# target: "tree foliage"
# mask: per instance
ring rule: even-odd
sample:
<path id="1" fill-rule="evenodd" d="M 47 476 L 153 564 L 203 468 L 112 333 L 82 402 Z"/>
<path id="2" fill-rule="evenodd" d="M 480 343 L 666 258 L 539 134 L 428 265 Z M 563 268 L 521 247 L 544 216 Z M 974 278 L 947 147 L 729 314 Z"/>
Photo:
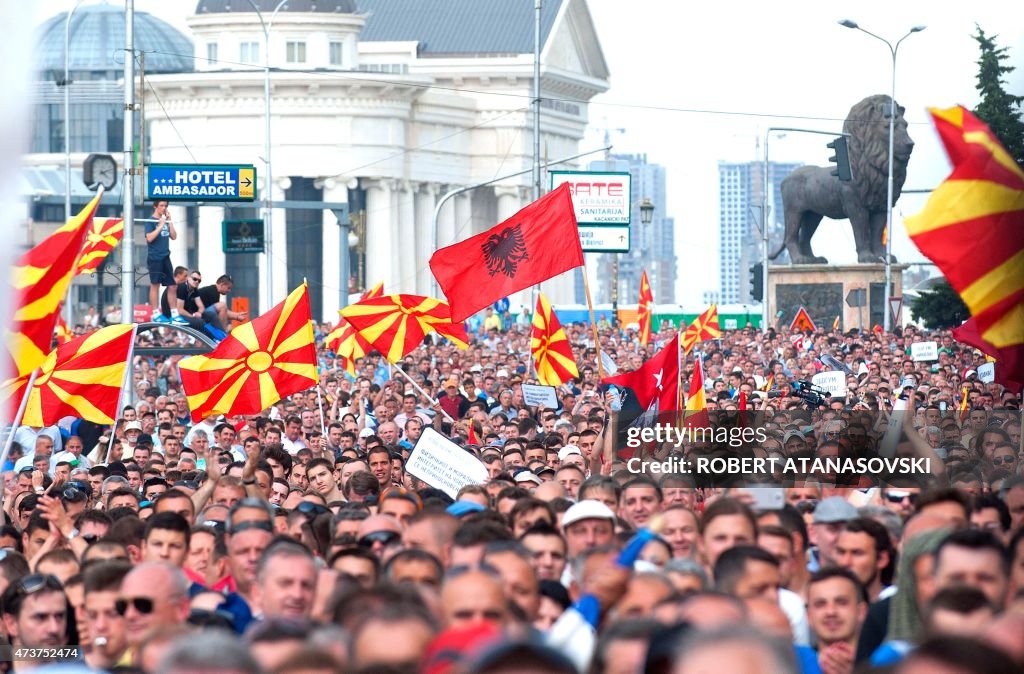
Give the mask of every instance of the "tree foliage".
<path id="1" fill-rule="evenodd" d="M 922 291 L 919 296 L 912 301 L 911 310 L 915 320 L 921 322 L 927 329 L 939 329 L 959 326 L 970 317 L 970 312 L 960 297 L 947 281 L 943 280 L 931 289 Z"/>
<path id="2" fill-rule="evenodd" d="M 1005 90 L 1004 85 L 1005 76 L 1016 69 L 1003 63 L 1009 58 L 1007 47 L 998 47 L 996 41 L 997 35 L 989 36 L 976 24 L 977 33 L 972 36 L 979 45 L 980 52 L 976 88 L 980 92 L 981 100 L 973 112 L 988 125 L 1020 166 L 1024 167 L 1024 122 L 1021 108 L 1024 96 L 1013 95 Z"/>

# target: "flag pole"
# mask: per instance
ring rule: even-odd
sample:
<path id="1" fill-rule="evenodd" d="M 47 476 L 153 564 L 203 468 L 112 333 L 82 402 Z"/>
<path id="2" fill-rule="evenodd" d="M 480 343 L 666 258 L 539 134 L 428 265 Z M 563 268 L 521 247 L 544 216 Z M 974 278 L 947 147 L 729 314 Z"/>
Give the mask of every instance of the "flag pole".
<path id="1" fill-rule="evenodd" d="M 531 323 L 529 327 L 527 335 L 528 349 L 528 355 L 527 378 L 534 378 L 534 355 L 532 346 L 533 330 L 532 318 L 536 316 L 537 312 L 537 305 L 538 299 L 535 292 L 532 291 L 537 288 L 536 284 L 531 291 L 532 312 L 531 317 Z M 552 307 L 552 313 L 554 311 Z"/>
<path id="2" fill-rule="evenodd" d="M 40 369 L 36 368 L 31 374 L 27 382 L 25 391 L 19 405 L 12 423 L 10 431 L 4 445 L 0 459 L 0 466 L 2 466 L 6 461 L 14 441 L 16 431 L 20 425 L 26 409 L 28 400 Z"/>
<path id="3" fill-rule="evenodd" d="M 429 394 L 409 375 L 400 367 L 396 367 L 395 372 L 399 373 L 408 380 L 418 392 L 428 400 L 433 400 Z M 456 422 L 442 407 L 441 412 L 451 423 Z"/>
<path id="4" fill-rule="evenodd" d="M 134 358 L 135 338 L 137 334 L 138 324 L 133 324 L 131 341 L 125 369 L 125 373 L 122 379 L 114 421 L 111 427 L 110 435 L 106 450 L 105 462 L 109 462 L 110 452 L 116 437 L 116 429 L 123 407 L 124 390 L 128 387 L 134 372 L 133 360 Z"/>
<path id="5" fill-rule="evenodd" d="M 317 398 L 318 404 L 318 408 L 320 413 L 321 427 L 321 432 L 323 437 L 326 438 L 327 437 L 325 420 L 323 408 L 323 403 L 321 395 L 321 388 L 319 382 L 315 387 L 316 389 Z"/>
<path id="6" fill-rule="evenodd" d="M 599 373 L 599 379 L 603 379 L 605 375 L 601 357 L 600 343 L 597 324 L 596 322 L 586 268 L 584 264 L 583 278 L 585 291 L 591 324 L 595 341 L 596 357 Z"/>

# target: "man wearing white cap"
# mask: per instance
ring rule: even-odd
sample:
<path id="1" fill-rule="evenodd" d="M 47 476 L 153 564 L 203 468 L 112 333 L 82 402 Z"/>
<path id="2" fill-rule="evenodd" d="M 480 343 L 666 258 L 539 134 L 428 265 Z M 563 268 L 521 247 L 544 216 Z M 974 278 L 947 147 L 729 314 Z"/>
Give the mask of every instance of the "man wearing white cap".
<path id="1" fill-rule="evenodd" d="M 613 543 L 615 536 L 615 515 L 609 507 L 597 500 L 583 500 L 570 507 L 563 515 L 562 526 L 567 545 L 567 557 L 571 560 L 586 550 Z"/>

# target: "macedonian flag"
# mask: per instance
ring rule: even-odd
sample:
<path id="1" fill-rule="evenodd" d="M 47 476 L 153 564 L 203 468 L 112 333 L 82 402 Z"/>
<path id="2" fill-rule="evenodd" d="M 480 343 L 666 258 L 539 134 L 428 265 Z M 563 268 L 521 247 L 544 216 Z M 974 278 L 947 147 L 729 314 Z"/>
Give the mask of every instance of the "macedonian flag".
<path id="1" fill-rule="evenodd" d="M 567 337 L 550 304 L 542 292 L 538 294 L 536 309 L 533 319 L 531 346 L 537 377 L 541 384 L 551 386 L 558 386 L 568 381 L 579 377 L 578 369 Z"/>
<path id="2" fill-rule="evenodd" d="M 355 372 L 355 362 L 366 355 L 373 347 L 344 319 L 339 319 L 338 325 L 325 337 L 325 346 L 336 353 L 345 370 L 354 376 Z M 383 281 L 378 284 L 363 294 L 360 301 L 383 295 Z"/>
<path id="3" fill-rule="evenodd" d="M 58 309 L 58 315 L 54 333 L 54 337 L 58 345 L 65 344 L 74 338 L 74 333 L 69 327 Z"/>
<path id="4" fill-rule="evenodd" d="M 22 421 L 26 425 L 39 427 L 56 424 L 62 418 L 72 416 L 99 424 L 113 424 L 117 417 L 121 391 L 127 365 L 130 361 L 136 325 L 118 324 L 101 329 L 66 342 L 50 353 L 32 387 Z"/>
<path id="5" fill-rule="evenodd" d="M 681 339 L 681 345 L 686 355 L 695 347 L 695 343 L 721 338 L 717 308 L 717 305 L 713 304 L 692 322 L 683 333 Z"/>
<path id="6" fill-rule="evenodd" d="M 307 285 L 303 284 L 290 293 L 284 301 L 259 317 L 235 327 L 223 341 L 209 354 L 187 358 L 179 363 L 180 376 L 193 421 L 197 422 L 213 415 L 250 415 L 259 413 L 288 395 L 314 387 L 318 382 L 317 359 Z"/>
<path id="7" fill-rule="evenodd" d="M 452 323 L 449 305 L 438 299 L 414 295 L 396 294 L 367 299 L 340 310 L 341 315 L 364 338 L 390 362 L 396 363 L 422 343 L 427 333 L 435 332 L 463 349 L 468 347 L 468 337 L 462 323 Z"/>
<path id="8" fill-rule="evenodd" d="M 15 390 L 22 390 L 30 374 L 40 366 L 50 353 L 54 331 L 59 311 L 76 268 L 83 242 L 102 194 L 101 188 L 92 200 L 74 217 L 39 244 L 23 255 L 15 264 L 9 276 L 13 313 L 5 325 L 4 338 L 6 349 L 3 376 L 12 378 L 0 385 L 0 400 L 7 400 Z"/>
<path id="9" fill-rule="evenodd" d="M 638 313 L 639 335 L 641 345 L 645 346 L 649 343 L 652 329 L 652 318 L 651 313 L 652 309 L 653 297 L 646 270 L 644 270 L 642 274 L 640 285 L 640 292 L 638 304 Z"/>
<path id="10" fill-rule="evenodd" d="M 953 167 L 952 173 L 930 196 L 922 212 L 905 221 L 909 235 L 921 252 L 935 263 L 970 310 L 982 339 L 997 348 L 1024 344 L 1024 173 L 988 127 L 962 106 L 947 109 L 931 109 L 932 118 Z"/>
<path id="11" fill-rule="evenodd" d="M 86 238 L 76 271 L 76 275 L 96 271 L 107 256 L 120 242 L 124 232 L 123 218 L 94 218 L 87 232 Z"/>

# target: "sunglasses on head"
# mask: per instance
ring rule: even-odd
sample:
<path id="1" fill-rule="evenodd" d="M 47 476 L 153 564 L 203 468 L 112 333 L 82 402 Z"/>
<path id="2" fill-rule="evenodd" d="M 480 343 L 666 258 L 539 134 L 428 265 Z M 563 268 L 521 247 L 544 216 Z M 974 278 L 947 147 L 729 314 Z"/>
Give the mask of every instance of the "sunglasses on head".
<path id="1" fill-rule="evenodd" d="M 63 586 L 59 580 L 55 576 L 47 574 L 31 574 L 20 579 L 16 585 L 16 594 L 25 597 L 47 589 L 63 591 Z"/>
<path id="2" fill-rule="evenodd" d="M 305 515 L 313 517 L 328 513 L 331 511 L 326 507 L 317 503 L 307 501 L 303 501 L 294 509 L 297 511 Z"/>
<path id="3" fill-rule="evenodd" d="M 133 606 L 138 613 L 145 615 L 152 613 L 154 609 L 154 599 L 143 597 L 135 597 L 133 598 L 120 598 L 115 601 L 115 611 L 121 616 L 125 615 L 129 605 Z"/>
<path id="4" fill-rule="evenodd" d="M 391 531 L 379 531 L 369 533 L 358 539 L 357 544 L 361 547 L 368 548 L 372 548 L 374 544 L 379 543 L 386 547 L 400 540 L 401 534 Z"/>

